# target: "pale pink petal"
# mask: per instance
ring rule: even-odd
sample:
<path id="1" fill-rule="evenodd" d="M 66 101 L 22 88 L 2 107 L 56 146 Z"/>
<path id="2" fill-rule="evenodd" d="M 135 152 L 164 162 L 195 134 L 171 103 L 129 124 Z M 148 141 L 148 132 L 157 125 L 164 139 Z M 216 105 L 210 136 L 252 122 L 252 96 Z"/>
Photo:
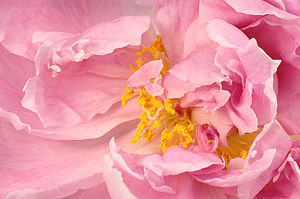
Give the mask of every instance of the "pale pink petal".
<path id="1" fill-rule="evenodd" d="M 54 141 L 35 137 L 23 131 L 16 131 L 12 125 L 6 122 L 1 121 L 1 137 L 2 143 L 0 147 L 1 171 L 0 194 L 2 198 L 8 194 L 7 198 L 61 198 L 74 193 L 79 189 L 86 189 L 99 184 L 102 180 L 101 174 L 102 168 L 102 158 L 104 153 L 108 151 L 106 143 L 98 140 L 92 140 L 79 142 L 73 141 Z"/>
<path id="2" fill-rule="evenodd" d="M 234 26 L 224 21 L 219 19 L 215 19 L 208 24 L 207 28 L 208 34 L 211 40 L 225 47 L 229 47 L 244 48 L 246 47 L 249 39 L 247 37 L 243 32 Z"/>
<path id="3" fill-rule="evenodd" d="M 198 88 L 192 92 L 185 94 L 180 100 L 180 105 L 183 107 L 199 107 L 203 106 L 204 110 L 207 111 L 214 111 L 225 105 L 225 104 L 228 100 L 230 96 L 230 92 L 223 90 L 221 90 L 220 85 L 214 84 L 207 86 L 203 86 L 199 88 Z"/>
<path id="4" fill-rule="evenodd" d="M 275 73 L 280 62 L 279 60 L 273 60 L 263 51 L 258 47 L 256 41 L 253 39 L 249 40 L 244 33 L 231 25 L 221 20 L 214 20 L 208 24 L 208 30 L 210 38 L 223 46 L 217 48 L 217 53 L 215 59 L 216 64 L 220 67 L 223 73 L 235 83 L 227 83 L 224 87 L 232 91 L 230 102 L 226 106 L 229 111 L 228 113 L 235 124 L 242 132 L 250 132 L 255 131 L 257 124 L 263 124 L 270 121 L 275 117 L 277 104 L 275 93 L 273 90 L 273 74 Z M 266 109 L 262 112 L 259 106 L 265 105 Z M 225 33 L 230 32 L 230 34 Z"/>
<path id="5" fill-rule="evenodd" d="M 199 0 L 181 1 L 163 0 L 156 1 L 154 12 L 154 21 L 156 25 L 164 43 L 167 53 L 167 54 L 172 66 L 182 59 L 183 53 L 183 43 L 186 31 L 188 27 L 198 16 L 198 12 Z"/>
<path id="6" fill-rule="evenodd" d="M 257 130 L 258 121 L 255 113 L 251 107 L 252 101 L 252 89 L 253 85 L 250 83 L 246 82 L 245 88 L 240 85 L 235 85 L 234 89 L 231 96 L 230 100 L 226 105 L 227 110 L 229 116 L 235 125 L 242 133 L 249 132 L 253 132 Z"/>
<path id="7" fill-rule="evenodd" d="M 156 60 L 158 61 L 152 61 L 144 65 L 138 70 L 130 76 L 127 82 L 127 85 L 131 88 L 138 88 L 139 86 L 143 86 L 150 82 L 151 79 L 157 77 L 162 69 L 163 67 L 162 61 L 160 60 Z"/>
<path id="8" fill-rule="evenodd" d="M 112 105 L 121 99 L 126 83 L 127 78 L 121 76 L 116 78 L 106 77 L 104 73 L 100 74 L 90 73 L 87 66 L 92 63 L 87 62 L 75 63 L 71 63 L 55 78 L 52 77 L 52 72 L 46 68 L 47 60 L 44 60 L 48 54 L 47 48 L 42 48 L 37 59 L 37 63 L 40 68 L 40 73 L 37 77 L 30 80 L 25 87 L 25 96 L 22 102 L 23 106 L 38 114 L 44 126 L 72 126 L 89 120 L 98 113 L 105 113 Z M 109 59 L 112 67 L 120 65 L 113 54 Z M 100 61 L 97 66 L 102 67 L 106 67 L 106 63 L 102 66 Z M 122 70 L 116 73 L 122 73 Z"/>
<path id="9" fill-rule="evenodd" d="M 154 190 L 169 193 L 173 193 L 176 189 L 175 182 L 176 184 L 176 175 L 187 172 L 203 172 L 212 172 L 217 171 L 223 168 L 224 166 L 221 159 L 213 153 L 199 152 L 195 152 L 184 149 L 178 146 L 174 146 L 168 149 L 166 153 L 162 155 L 158 154 L 150 155 L 139 155 L 123 152 L 114 142 L 114 138 L 110 142 L 110 152 L 116 166 L 131 176 L 142 181 L 148 181 L 151 186 Z"/>
<path id="10" fill-rule="evenodd" d="M 263 83 L 268 79 L 273 76 L 274 73 L 276 72 L 277 68 L 281 62 L 281 60 L 273 60 L 261 49 L 257 46 L 256 40 L 252 39 L 248 42 L 248 43 L 246 48 L 242 50 L 238 50 L 237 53 L 243 66 L 246 75 L 248 80 L 252 83 L 255 84 Z M 252 66 L 257 66 L 255 67 Z"/>
<path id="11" fill-rule="evenodd" d="M 263 151 L 271 149 L 276 149 L 276 155 L 272 161 L 270 168 L 257 178 L 250 182 L 239 187 L 239 195 L 245 197 L 252 198 L 261 190 L 262 186 L 267 184 L 274 174 L 273 170 L 277 169 L 281 165 L 292 146 L 292 141 L 290 137 L 286 133 L 277 121 L 274 121 L 266 125 L 265 125 L 263 130 L 257 137 L 251 147 L 249 153 L 246 160 L 245 167 L 252 164 L 258 159 L 263 156 Z"/>
<path id="12" fill-rule="evenodd" d="M 23 88 L 27 80 L 33 76 L 34 76 L 35 70 L 34 63 L 20 56 L 14 55 L 9 52 L 1 45 L 0 46 L 0 101 L 0 107 L 3 112 L 3 117 L 6 117 L 10 120 L 15 124 L 15 128 L 20 129 L 24 127 L 24 123 L 30 124 L 33 127 L 37 128 L 42 126 L 40 121 L 36 114 L 26 109 L 21 105 L 21 101 L 24 95 Z"/>
<path id="13" fill-rule="evenodd" d="M 275 118 L 277 113 L 278 113 L 277 106 L 277 97 L 274 91 L 275 90 L 274 85 L 274 81 L 273 77 L 271 77 L 267 80 L 266 80 L 264 86 L 263 84 L 253 85 L 252 102 L 251 107 L 254 111 L 257 117 L 258 123 L 260 125 L 262 125 L 268 123 L 274 118 Z"/>
<path id="14" fill-rule="evenodd" d="M 282 64 L 278 72 L 279 93 L 278 94 L 278 120 L 287 131 L 290 134 L 299 134 L 300 127 L 299 124 L 299 116 L 300 108 L 299 110 L 300 89 L 299 78 L 300 74 L 299 70 L 295 68 L 289 64 Z"/>
<path id="15" fill-rule="evenodd" d="M 29 129 L 29 133 L 33 134 L 37 136 L 47 138 L 59 140 L 76 140 L 89 139 L 101 137 L 108 133 L 115 132 L 117 133 L 119 128 L 123 128 L 125 131 L 128 127 L 131 130 L 136 128 L 136 122 L 135 120 L 142 110 L 138 105 L 136 99 L 128 102 L 128 104 L 124 107 L 119 103 L 115 104 L 104 114 L 99 114 L 89 121 L 87 122 L 81 123 L 77 125 L 68 127 L 63 126 L 61 127 L 53 127 L 38 129 Z"/>
<path id="16" fill-rule="evenodd" d="M 255 37 L 257 40 L 259 45 L 274 59 L 282 59 L 283 62 L 278 69 L 277 73 L 278 79 L 278 112 L 277 117 L 280 122 L 288 133 L 293 134 L 299 134 L 298 115 L 299 115 L 298 104 L 299 100 L 298 93 L 300 93 L 299 80 L 299 55 L 296 53 L 300 42 L 299 38 L 300 32 L 298 25 L 281 20 L 276 20 L 269 18 L 266 19 L 261 20 L 245 29 L 245 33 L 250 37 Z M 278 42 L 275 43 L 267 39 L 271 37 Z"/>
<path id="17" fill-rule="evenodd" d="M 100 23 L 88 29 L 82 33 L 74 35 L 68 38 L 63 37 L 62 39 L 51 47 L 50 55 L 53 54 L 49 64 L 62 66 L 71 61 L 79 62 L 92 56 L 93 55 L 105 55 L 113 52 L 115 49 L 124 47 L 130 45 L 134 46 L 138 46 L 141 42 L 142 34 L 148 30 L 150 25 L 150 18 L 147 16 L 124 16 L 111 21 L 105 22 Z M 36 37 L 34 41 L 43 43 L 42 41 L 38 41 Z M 47 35 L 47 32 L 42 33 Z M 122 32 L 122 34 L 118 33 Z"/>
<path id="18" fill-rule="evenodd" d="M 102 184 L 93 187 L 89 189 L 83 189 L 78 191 L 74 194 L 70 196 L 63 198 L 66 199 L 99 199 L 100 196 L 101 198 L 102 199 L 111 199 L 111 198 L 107 190 L 106 185 L 105 183 L 100 183 Z"/>
<path id="19" fill-rule="evenodd" d="M 154 198 L 165 199 L 180 199 L 185 198 L 194 199 L 199 198 L 199 195 L 204 196 L 201 198 L 208 199 L 214 199 L 216 198 L 225 199 L 226 197 L 223 191 L 219 188 L 214 187 L 197 182 L 188 174 L 183 174 L 173 177 L 172 182 L 176 188 L 175 193 L 172 194 L 156 191 L 151 187 L 147 181 L 139 180 L 128 174 L 124 172 L 117 167 L 113 167 L 113 162 L 107 156 L 106 164 L 104 172 L 104 177 L 108 190 L 111 195 L 112 199 L 125 199 L 129 198 L 150 199 Z"/>
<path id="20" fill-rule="evenodd" d="M 206 0 L 201 0 L 199 4 L 199 19 L 202 23 L 206 23 L 212 20 L 217 18 L 220 19 L 227 21 L 229 23 L 239 27 L 243 27 L 253 22 L 258 19 L 258 16 L 249 15 L 237 12 L 223 0 L 216 1 Z"/>
<path id="21" fill-rule="evenodd" d="M 155 60 L 157 61 L 152 61 L 147 63 L 140 68 L 140 69 L 135 72 L 128 78 L 127 83 L 128 87 L 133 88 L 140 88 L 138 87 L 143 86 L 145 87 L 147 92 L 154 96 L 158 96 L 163 94 L 164 89 L 162 88 L 160 84 L 160 80 L 161 78 L 159 74 L 163 67 L 163 65 L 162 60 Z M 154 82 L 150 81 L 154 78 L 155 78 Z"/>
<path id="22" fill-rule="evenodd" d="M 221 75 L 218 67 L 214 65 L 214 61 L 215 50 L 211 47 L 204 47 L 198 49 L 192 53 L 181 62 L 177 64 L 171 69 L 167 73 L 162 82 L 166 92 L 168 98 L 178 98 L 182 97 L 186 93 L 192 91 L 198 87 L 211 84 L 216 82 L 220 82 L 223 79 Z"/>
<path id="23" fill-rule="evenodd" d="M 286 10 L 287 11 L 290 13 L 291 13 L 298 16 L 300 15 L 300 5 L 298 1 L 296 0 L 282 0 L 282 4 L 283 3 Z"/>
<path id="24" fill-rule="evenodd" d="M 287 198 L 296 198 L 299 196 L 300 192 L 300 170 L 299 166 L 300 154 L 299 152 L 300 148 L 299 140 L 295 141 L 294 140 L 293 146 L 290 152 L 285 161 L 278 170 L 278 174 L 273 179 L 269 186 L 267 186 L 258 194 L 258 198 L 272 198 L 276 197 Z"/>
<path id="25" fill-rule="evenodd" d="M 244 29 L 244 33 L 250 38 L 254 37 L 257 41 L 259 46 L 273 59 L 280 59 L 284 62 L 288 62 L 294 65 L 294 67 L 299 68 L 299 54 L 297 50 L 300 44 L 300 29 L 299 22 L 295 21 L 290 21 L 274 19 L 275 18 L 265 18 L 260 20 Z M 272 42 L 267 38 L 273 37 L 277 42 L 276 43 Z"/>
<path id="26" fill-rule="evenodd" d="M 251 15 L 262 15 L 271 14 L 276 16 L 277 17 L 285 19 L 293 19 L 297 18 L 297 16 L 289 13 L 274 6 L 263 0 L 242 0 L 238 1 L 234 0 L 225 0 L 226 4 L 227 3 L 238 12 Z"/>
<path id="27" fill-rule="evenodd" d="M 244 198 L 253 198 L 274 176 L 274 174 L 278 167 L 282 164 L 292 145 L 292 141 L 288 135 L 284 131 L 280 125 L 275 121 L 265 125 L 264 129 L 257 137 L 252 145 L 248 155 L 243 169 L 239 170 L 229 170 L 213 174 L 205 175 L 195 175 L 196 179 L 202 182 L 208 183 L 213 185 L 229 187 L 234 186 L 238 186 L 238 191 L 239 197 Z"/>
<path id="28" fill-rule="evenodd" d="M 205 152 L 196 152 L 185 149 L 179 146 L 171 146 L 162 156 L 158 155 L 148 156 L 142 161 L 146 168 L 158 168 L 162 169 L 163 175 L 175 175 L 186 172 L 192 172 L 201 173 L 201 169 L 205 169 L 205 172 L 210 172 L 222 169 L 224 166 L 221 159 L 213 153 Z"/>
<path id="29" fill-rule="evenodd" d="M 30 1 L 26 2 L 14 0 L 8 2 L 4 0 L 0 4 L 1 13 L 6 17 L 1 17 L 0 28 L 0 38 L 4 46 L 12 52 L 19 55 L 32 59 L 34 58 L 38 46 L 32 44 L 32 36 L 35 31 L 54 31 L 72 33 L 79 33 L 103 21 L 111 20 L 124 15 L 150 14 L 152 9 L 152 2 L 143 5 L 135 1 L 121 0 L 110 1 L 112 0 L 91 1 L 77 0 L 72 2 L 55 0 L 50 2 L 46 0 Z"/>
<path id="30" fill-rule="evenodd" d="M 262 157 L 246 169 L 238 170 L 223 170 L 216 173 L 205 174 L 199 175 L 195 174 L 194 177 L 197 180 L 214 186 L 225 187 L 229 187 L 241 185 L 255 179 L 264 172 L 268 170 L 269 169 L 273 159 L 274 159 L 276 151 L 274 150 L 267 150 Z M 262 188 L 263 186 L 259 187 Z"/>

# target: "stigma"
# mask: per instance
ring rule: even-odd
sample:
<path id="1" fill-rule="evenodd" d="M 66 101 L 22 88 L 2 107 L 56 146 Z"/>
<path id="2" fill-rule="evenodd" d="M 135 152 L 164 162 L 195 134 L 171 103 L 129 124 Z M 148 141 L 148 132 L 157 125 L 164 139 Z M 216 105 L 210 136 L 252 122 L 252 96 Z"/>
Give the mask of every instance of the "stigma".
<path id="1" fill-rule="evenodd" d="M 196 134 L 198 143 L 200 147 L 203 151 L 211 152 L 215 152 L 219 144 L 219 137 L 220 135 L 218 131 L 211 125 L 207 124 L 202 124 L 204 125 L 197 125 L 196 128 Z"/>

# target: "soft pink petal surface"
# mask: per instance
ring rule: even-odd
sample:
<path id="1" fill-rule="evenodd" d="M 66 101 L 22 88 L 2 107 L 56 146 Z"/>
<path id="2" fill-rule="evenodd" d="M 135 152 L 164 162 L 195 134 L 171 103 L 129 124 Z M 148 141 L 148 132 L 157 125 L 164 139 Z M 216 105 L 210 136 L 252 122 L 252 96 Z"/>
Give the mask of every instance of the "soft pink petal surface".
<path id="1" fill-rule="evenodd" d="M 6 198 L 60 198 L 66 196 L 75 192 L 79 189 L 89 188 L 101 182 L 102 158 L 106 150 L 107 145 L 104 141 L 95 140 L 78 142 L 76 141 L 52 141 L 39 138 L 29 135 L 23 131 L 17 131 L 9 123 L 1 121 L 1 140 L 3 141 L 0 147 L 1 151 L 0 157 L 1 159 L 1 188 L 0 194 L 2 198 L 11 192 Z"/>
<path id="2" fill-rule="evenodd" d="M 264 129 L 257 137 L 251 147 L 244 165 L 243 169 L 239 170 L 228 170 L 213 174 L 210 174 L 205 177 L 204 175 L 195 175 L 195 178 L 200 181 L 215 185 L 229 187 L 234 186 L 238 186 L 238 194 L 240 198 L 253 198 L 274 176 L 275 172 L 285 159 L 285 158 L 292 146 L 292 140 L 285 132 L 278 122 L 275 121 L 265 125 Z"/>
<path id="3" fill-rule="evenodd" d="M 52 31 L 72 33 L 78 33 L 82 32 L 86 29 L 104 21 L 110 20 L 125 15 L 129 15 L 150 14 L 153 3 L 149 1 L 149 4 L 142 4 L 137 1 L 118 0 L 114 1 L 87 1 L 78 0 L 70 2 L 66 1 L 51 1 L 39 0 L 26 2 L 20 1 L 2 1 L 1 4 L 0 9 L 3 16 L 0 21 L 0 36 L 1 35 L 0 39 L 4 46 L 10 51 L 14 53 L 28 58 L 33 60 L 38 46 L 32 44 L 32 37 L 35 31 Z"/>
<path id="4" fill-rule="evenodd" d="M 169 59 L 171 63 L 171 65 L 175 64 L 182 59 L 183 53 L 183 43 L 186 31 L 189 26 L 198 16 L 198 10 L 199 2 L 198 0 L 182 1 L 160 0 L 156 2 L 154 9 L 154 21 L 156 25 L 164 43 L 167 53 Z"/>
<path id="5" fill-rule="evenodd" d="M 225 196 L 220 189 L 208 186 L 197 182 L 187 174 L 181 174 L 188 171 L 201 172 L 201 168 L 205 170 L 205 172 L 217 170 L 220 170 L 223 166 L 220 159 L 214 154 L 188 151 L 176 146 L 172 147 L 162 156 L 158 154 L 145 156 L 131 154 L 122 152 L 114 143 L 113 139 L 110 143 L 110 147 L 112 158 L 106 157 L 104 173 L 104 178 L 112 198 L 149 198 L 153 197 L 164 198 L 183 198 L 181 197 L 195 198 L 199 197 L 195 193 L 194 185 L 203 194 L 204 198 L 213 198 L 217 197 L 224 198 Z M 183 184 L 189 185 L 188 188 L 184 188 Z M 215 189 L 215 193 L 211 192 Z"/>

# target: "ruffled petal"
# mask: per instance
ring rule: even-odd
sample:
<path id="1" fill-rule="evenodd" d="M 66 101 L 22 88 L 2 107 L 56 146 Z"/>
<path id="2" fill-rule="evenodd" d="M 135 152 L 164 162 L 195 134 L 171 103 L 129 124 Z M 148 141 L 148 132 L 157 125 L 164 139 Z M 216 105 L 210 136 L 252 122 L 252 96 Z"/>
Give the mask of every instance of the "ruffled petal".
<path id="1" fill-rule="evenodd" d="M 0 46 L 0 102 L 0 108 L 2 113 L 2 117 L 5 117 L 11 121 L 15 126 L 19 130 L 23 128 L 28 124 L 29 124 L 33 127 L 37 128 L 42 126 L 40 121 L 36 114 L 26 109 L 21 105 L 21 101 L 24 95 L 23 88 L 27 80 L 33 76 L 34 76 L 35 70 L 34 63 L 29 60 L 19 56 L 13 54 L 8 51 L 1 45 Z"/>
<path id="2" fill-rule="evenodd" d="M 102 170 L 102 157 L 107 151 L 106 143 L 98 140 L 80 141 L 82 142 L 70 141 L 56 141 L 39 138 L 28 134 L 23 131 L 16 131 L 12 125 L 1 120 L 1 137 L 2 143 L 0 147 L 1 171 L 0 194 L 3 199 L 7 194 L 7 198 L 61 198 L 73 194 L 79 189 L 86 189 L 99 184 L 102 180 L 101 174 Z"/>
<path id="3" fill-rule="evenodd" d="M 33 60 L 39 46 L 32 43 L 32 37 L 35 31 L 51 31 L 71 33 L 75 34 L 80 33 L 89 28 L 101 22 L 111 20 L 124 15 L 150 14 L 152 10 L 153 2 L 150 1 L 146 4 L 139 1 L 118 0 L 112 1 L 111 0 L 91 1 L 87 2 L 83 0 L 70 1 L 54 1 L 50 2 L 46 0 L 40 0 L 36 1 L 30 1 L 26 2 L 18 1 L 1 2 L 0 11 L 5 17 L 1 17 L 0 28 L 1 42 L 8 50 L 18 55 L 26 57 Z"/>
<path id="4" fill-rule="evenodd" d="M 202 23 L 206 23 L 214 19 L 221 19 L 226 21 L 229 23 L 234 25 L 238 27 L 243 27 L 255 21 L 260 17 L 257 16 L 249 15 L 235 11 L 234 9 L 223 0 L 217 1 L 205 0 L 201 0 L 199 4 L 199 19 Z"/>
<path id="5" fill-rule="evenodd" d="M 181 1 L 164 0 L 160 0 L 156 2 L 154 9 L 154 21 L 156 25 L 164 43 L 167 53 L 167 54 L 172 66 L 182 59 L 183 53 L 183 43 L 186 31 L 189 26 L 198 16 L 198 12 L 199 0 L 194 0 L 179 2 Z"/>
<path id="6" fill-rule="evenodd" d="M 106 185 L 105 183 L 100 183 L 102 184 L 93 187 L 89 189 L 83 189 L 78 191 L 74 194 L 70 196 L 63 198 L 66 199 L 99 199 L 99 196 L 101 196 L 101 199 L 111 199 L 111 198 L 107 190 Z"/>
<path id="7" fill-rule="evenodd" d="M 280 9 L 264 0 L 243 0 L 239 1 L 231 0 L 225 0 L 226 4 L 227 3 L 238 12 L 251 15 L 262 15 L 271 14 L 276 16 L 277 17 L 285 19 L 295 19 L 298 17 L 297 16 Z"/>
<path id="8" fill-rule="evenodd" d="M 177 64 L 171 69 L 168 72 L 163 79 L 162 84 L 166 91 L 167 98 L 181 98 L 184 94 L 194 90 L 199 87 L 211 84 L 217 82 L 221 82 L 222 78 L 220 70 L 214 63 L 213 58 L 214 60 L 215 50 L 211 47 L 207 47 L 205 48 L 197 49 L 181 62 Z"/>
<path id="9" fill-rule="evenodd" d="M 193 175 L 199 181 L 211 184 L 211 185 L 227 187 L 238 186 L 238 193 L 239 197 L 244 198 L 253 198 L 274 176 L 275 172 L 285 159 L 292 146 L 292 141 L 279 124 L 278 122 L 274 121 L 265 126 L 262 132 L 257 136 L 250 149 L 243 168 L 239 170 L 228 170 L 220 172 L 214 174 L 204 175 Z"/>

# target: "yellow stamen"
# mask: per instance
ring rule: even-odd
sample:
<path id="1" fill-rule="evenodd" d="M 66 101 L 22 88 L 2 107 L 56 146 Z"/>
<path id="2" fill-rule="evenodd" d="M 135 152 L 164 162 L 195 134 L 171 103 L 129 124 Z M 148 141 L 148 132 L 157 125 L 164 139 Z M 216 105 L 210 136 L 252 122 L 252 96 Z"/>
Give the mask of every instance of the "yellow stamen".
<path id="1" fill-rule="evenodd" d="M 136 93 L 138 96 L 138 102 L 143 111 L 139 118 L 140 118 L 140 122 L 137 127 L 137 130 L 130 142 L 132 143 L 136 143 L 140 141 L 140 139 L 144 139 L 149 142 L 153 139 L 156 133 L 155 131 L 163 125 L 160 124 L 164 123 L 164 128 L 161 133 L 161 142 L 159 146 L 162 150 L 164 152 L 173 145 L 179 144 L 185 148 L 188 148 L 191 144 L 196 142 L 194 130 L 194 126 L 187 116 L 179 117 L 178 116 L 175 111 L 174 106 L 177 102 L 169 99 L 163 101 L 162 99 L 149 94 L 144 87 L 133 89 L 126 87 L 125 93 L 122 99 L 122 106 L 126 105 L 129 99 L 133 97 Z M 141 57 L 146 53 L 150 53 L 155 60 L 161 59 L 163 64 L 163 68 L 160 72 L 161 76 L 165 75 L 169 67 L 164 46 L 162 42 L 161 37 L 157 34 L 157 40 L 151 43 L 150 47 L 143 46 L 135 55 L 137 57 L 135 68 L 130 63 L 129 68 L 134 72 L 141 68 L 146 63 Z M 154 82 L 154 78 L 149 81 Z"/>
<path id="2" fill-rule="evenodd" d="M 125 106 L 130 98 L 132 98 L 134 95 L 135 94 L 134 91 L 127 86 L 126 85 L 126 89 L 122 98 L 122 106 Z"/>
<path id="3" fill-rule="evenodd" d="M 229 163 L 231 159 L 238 158 L 246 159 L 249 150 L 254 140 L 258 134 L 258 132 L 243 134 L 245 135 L 240 135 L 236 132 L 228 136 L 227 137 L 228 148 L 219 147 L 217 148 L 216 153 L 219 157 L 224 159 L 225 163 L 225 167 L 227 168 Z"/>
<path id="4" fill-rule="evenodd" d="M 175 113 L 175 111 L 172 107 L 171 100 L 170 99 L 166 99 L 164 102 L 165 110 L 172 115 L 176 114 Z"/>

